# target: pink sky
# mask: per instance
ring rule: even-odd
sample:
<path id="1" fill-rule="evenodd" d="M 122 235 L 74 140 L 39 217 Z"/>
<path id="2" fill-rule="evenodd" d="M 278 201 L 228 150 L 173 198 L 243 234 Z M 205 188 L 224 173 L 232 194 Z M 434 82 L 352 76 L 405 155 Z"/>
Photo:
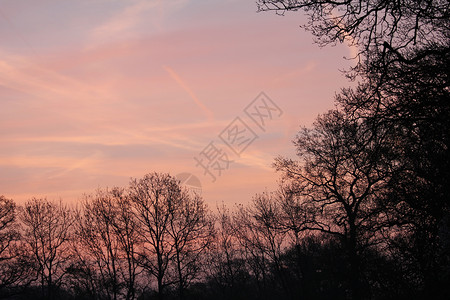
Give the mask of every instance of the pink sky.
<path id="1" fill-rule="evenodd" d="M 20 203 L 33 196 L 75 202 L 98 187 L 125 186 L 131 177 L 138 178 L 149 172 L 192 173 L 202 181 L 203 196 L 210 206 L 223 202 L 228 204 L 248 202 L 255 193 L 275 189 L 278 176 L 270 166 L 277 155 L 295 156 L 292 140 L 301 125 L 310 125 L 318 114 L 332 108 L 334 93 L 349 84 L 339 71 L 351 65 L 343 57 L 350 57 L 352 49 L 342 46 L 321 49 L 314 43 L 311 35 L 298 28 L 305 20 L 301 12 L 278 16 L 273 13 L 256 13 L 256 5 L 253 0 L 172 0 L 158 1 L 88 0 L 84 1 L 54 0 L 28 1 L 0 0 L 0 193 Z M 237 117 L 241 117 L 259 137 L 238 156 L 223 144 L 218 136 Z M 213 182 L 193 160 L 211 142 L 220 146 L 234 162 Z M 246 117 L 243 109 L 263 91 L 282 109 L 283 114 L 268 121 L 264 132 Z"/>

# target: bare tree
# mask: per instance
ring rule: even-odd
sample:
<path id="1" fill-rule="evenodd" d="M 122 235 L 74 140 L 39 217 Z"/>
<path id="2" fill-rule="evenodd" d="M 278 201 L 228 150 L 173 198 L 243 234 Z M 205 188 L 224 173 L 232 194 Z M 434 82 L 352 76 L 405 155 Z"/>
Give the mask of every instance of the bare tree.
<path id="1" fill-rule="evenodd" d="M 266 192 L 261 194 L 257 194 L 250 205 L 246 207 L 240 206 L 233 219 L 236 233 L 242 245 L 249 255 L 248 259 L 249 263 L 253 264 L 252 269 L 254 270 L 256 278 L 259 277 L 262 284 L 261 291 L 267 298 L 267 285 L 271 271 L 274 271 L 273 277 L 275 283 L 280 285 L 285 297 L 290 297 L 290 292 L 286 282 L 283 264 L 281 260 L 281 256 L 285 249 L 286 245 L 286 232 L 280 225 L 280 221 L 281 213 L 279 205 L 274 196 Z"/>
<path id="2" fill-rule="evenodd" d="M 99 190 L 94 194 L 86 196 L 82 209 L 78 214 L 77 219 L 76 233 L 79 239 L 80 246 L 77 250 L 80 265 L 72 271 L 85 270 L 95 294 L 102 298 L 111 299 L 135 299 L 136 279 L 138 271 L 136 249 L 139 245 L 136 224 L 129 199 L 124 190 L 119 188 L 114 188 L 110 190 Z"/>
<path id="3" fill-rule="evenodd" d="M 171 212 L 169 220 L 168 232 L 175 252 L 173 258 L 177 275 L 178 290 L 180 299 L 184 299 L 184 291 L 192 281 L 199 277 L 201 268 L 201 263 L 208 246 L 210 245 L 214 236 L 214 225 L 212 217 L 209 213 L 207 208 L 200 196 L 188 192 L 188 190 L 182 190 L 179 201 Z"/>
<path id="4" fill-rule="evenodd" d="M 313 129 L 305 129 L 299 133 L 295 141 L 298 153 L 302 161 L 298 162 L 282 158 L 276 159 L 275 167 L 294 183 L 291 187 L 295 197 L 299 197 L 298 211 L 304 212 L 303 227 L 312 230 L 318 230 L 335 236 L 341 239 L 347 250 L 351 269 L 349 274 L 353 297 L 361 299 L 367 296 L 363 287 L 360 256 L 364 249 L 376 243 L 380 229 L 384 224 L 385 219 L 377 203 L 383 199 L 388 189 L 387 183 L 391 177 L 389 155 L 390 147 L 387 146 L 388 129 L 373 128 L 371 124 L 349 119 L 339 111 L 330 111 L 329 113 L 318 118 Z"/>
<path id="5" fill-rule="evenodd" d="M 28 254 L 21 240 L 20 229 L 16 219 L 16 206 L 13 200 L 0 196 L 0 298 L 9 294 L 15 293 L 17 289 L 23 286 L 27 286 L 34 278 L 33 265 Z"/>
<path id="6" fill-rule="evenodd" d="M 16 206 L 13 200 L 8 199 L 3 196 L 0 196 L 0 256 L 8 249 L 11 244 L 11 242 L 17 239 L 18 233 L 14 228 L 14 224 L 16 217 Z"/>
<path id="7" fill-rule="evenodd" d="M 313 292 L 311 289 L 311 284 L 308 280 L 308 277 L 303 267 L 309 263 L 305 261 L 302 248 L 308 241 L 309 237 L 312 233 L 310 229 L 313 225 L 315 217 L 315 208 L 308 205 L 303 205 L 303 198 L 296 195 L 295 190 L 296 183 L 281 181 L 278 190 L 273 194 L 274 199 L 279 207 L 279 217 L 277 218 L 279 229 L 286 233 L 290 239 L 290 243 L 288 247 L 293 247 L 293 260 L 296 264 L 291 266 L 297 278 L 297 280 L 300 284 L 301 293 L 306 297 L 311 297 Z"/>
<path id="8" fill-rule="evenodd" d="M 0 196 L 0 271 L 0 291 L 14 283 L 15 283 L 16 279 L 14 275 L 10 270 L 8 262 L 14 259 L 16 255 L 12 249 L 10 249 L 14 247 L 14 243 L 18 240 L 20 236 L 15 225 L 16 212 L 15 211 L 16 207 L 13 201 L 4 197 L 5 196 Z"/>
<path id="9" fill-rule="evenodd" d="M 159 298 L 162 299 L 165 287 L 170 284 L 167 273 L 171 259 L 174 254 L 175 249 L 172 238 L 169 232 L 169 228 L 177 206 L 181 203 L 182 193 L 178 181 L 173 177 L 168 174 L 151 173 L 146 175 L 141 179 L 135 179 L 130 182 L 130 196 L 135 206 L 137 221 L 141 229 L 140 234 L 144 244 L 139 254 L 140 256 L 143 268 L 157 280 L 157 289 Z"/>
<path id="10" fill-rule="evenodd" d="M 397 253 L 395 258 L 404 257 L 404 265 L 409 265 L 408 276 L 416 279 L 415 288 L 423 291 L 431 298 L 449 294 L 447 278 L 441 274 L 447 274 L 450 267 L 447 257 L 449 246 L 445 232 L 448 232 L 450 211 L 448 198 L 450 183 L 450 154 L 448 150 L 450 146 L 450 91 L 449 87 L 450 45 L 450 1 L 407 1 L 379 0 L 372 1 L 356 0 L 345 1 L 323 0 L 258 0 L 259 11 L 274 10 L 281 14 L 287 11 L 303 10 L 309 17 L 309 22 L 303 26 L 315 35 L 321 45 L 346 41 L 355 47 L 359 62 L 348 75 L 354 79 L 358 74 L 363 82 L 355 89 L 345 89 L 337 98 L 340 107 L 351 117 L 392 128 L 389 142 L 395 153 L 390 166 L 397 171 L 390 181 L 389 195 L 382 204 L 390 223 L 400 227 L 394 235 L 389 229 L 386 240 L 392 246 L 388 251 Z"/>
<path id="11" fill-rule="evenodd" d="M 248 273 L 242 249 L 233 228 L 231 212 L 223 205 L 217 208 L 215 227 L 215 233 L 213 241 L 208 250 L 207 269 L 207 275 L 211 285 L 213 286 L 214 292 L 219 293 L 226 299 L 233 299 L 238 298 L 237 294 L 242 294 L 246 288 L 250 277 Z"/>
<path id="12" fill-rule="evenodd" d="M 392 63 L 412 64 L 432 56 L 442 56 L 449 53 L 450 5 L 448 1 L 416 1 L 412 0 L 400 1 L 391 1 L 378 0 L 374 1 L 358 0 L 258 0 L 258 11 L 275 11 L 282 14 L 288 11 L 304 10 L 309 17 L 309 22 L 303 26 L 317 37 L 320 45 L 332 44 L 345 41 L 358 47 L 358 57 L 367 62 L 367 68 L 363 68 L 363 73 L 374 68 L 378 69 Z"/>
<path id="13" fill-rule="evenodd" d="M 72 250 L 69 247 L 72 236 L 71 227 L 74 221 L 73 212 L 65 205 L 61 201 L 57 204 L 44 199 L 34 198 L 26 202 L 21 212 L 21 220 L 24 227 L 24 238 L 29 248 L 38 267 L 37 271 L 41 284 L 43 298 L 54 299 L 54 288 L 59 287 L 62 283 L 63 278 L 66 274 L 66 269 L 70 262 Z"/>
<path id="14" fill-rule="evenodd" d="M 117 213 L 114 220 L 113 225 L 115 229 L 115 232 L 120 243 L 122 252 L 125 253 L 123 259 L 125 260 L 126 270 L 123 271 L 122 275 L 126 288 L 126 299 L 129 300 L 135 299 L 136 295 L 137 282 L 137 278 L 141 271 L 139 265 L 138 251 L 142 246 L 142 240 L 139 234 L 138 224 L 133 209 L 133 204 L 126 190 L 119 188 L 115 188 L 110 192 L 116 200 L 115 204 L 117 208 Z"/>

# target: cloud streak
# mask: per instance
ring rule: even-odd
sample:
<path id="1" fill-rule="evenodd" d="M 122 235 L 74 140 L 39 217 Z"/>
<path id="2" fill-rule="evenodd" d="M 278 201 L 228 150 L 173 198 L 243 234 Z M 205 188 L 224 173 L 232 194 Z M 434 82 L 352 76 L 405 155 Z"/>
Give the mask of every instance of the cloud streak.
<path id="1" fill-rule="evenodd" d="M 189 96 L 193 99 L 195 103 L 203 112 L 206 117 L 208 122 L 212 122 L 214 121 L 214 117 L 213 112 L 208 109 L 198 98 L 192 90 L 184 80 L 171 68 L 167 66 L 163 66 L 164 70 L 171 76 L 184 91 L 186 91 Z"/>
<path id="2" fill-rule="evenodd" d="M 130 177 L 139 177 L 150 171 L 195 173 L 205 185 L 204 192 L 210 202 L 224 201 L 247 202 L 251 194 L 261 190 L 276 177 L 270 166 L 273 157 L 291 147 L 290 140 L 300 125 L 331 106 L 334 93 L 341 85 L 338 71 L 331 73 L 329 69 L 337 70 L 336 63 L 343 54 L 319 51 L 298 30 L 298 20 L 295 16 L 282 18 L 268 14 L 255 14 L 254 3 L 213 0 L 202 3 L 184 0 L 162 1 L 133 0 L 129 1 L 92 1 L 78 0 L 57 7 L 51 2 L 31 2 L 26 7 L 12 0 L 1 11 L 17 25 L 25 41 L 33 41 L 38 53 L 30 56 L 26 45 L 15 38 L 3 39 L 5 33 L 12 34 L 0 27 L 0 139 L 0 190 L 6 195 L 19 201 L 37 195 L 59 196 L 75 202 L 82 193 L 103 185 L 127 184 Z M 192 159 L 211 141 L 220 142 L 218 135 L 235 117 L 244 115 L 243 110 L 261 91 L 265 91 L 284 111 L 283 117 L 264 132 L 258 131 L 259 138 L 239 157 L 233 157 L 236 161 L 213 185 Z M 68 26 L 56 26 L 52 16 L 64 16 Z M 42 21 L 36 30 L 35 20 Z"/>

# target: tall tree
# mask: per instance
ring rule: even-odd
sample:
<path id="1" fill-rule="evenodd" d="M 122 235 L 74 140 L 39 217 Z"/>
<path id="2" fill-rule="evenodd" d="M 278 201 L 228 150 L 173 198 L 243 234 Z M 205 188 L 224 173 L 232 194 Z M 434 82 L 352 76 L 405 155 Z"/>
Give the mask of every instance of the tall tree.
<path id="1" fill-rule="evenodd" d="M 287 298 L 291 297 L 287 284 L 281 257 L 286 244 L 286 231 L 279 226 L 280 222 L 280 207 L 273 197 L 267 193 L 262 193 L 255 196 L 251 204 L 245 207 L 240 206 L 234 216 L 233 221 L 235 227 L 234 230 L 246 253 L 248 262 L 252 267 L 257 281 L 260 285 L 261 297 L 268 298 L 272 297 L 267 293 L 279 284 L 279 290 L 284 291 L 284 297 Z M 271 274 L 272 269 L 274 274 Z"/>
<path id="2" fill-rule="evenodd" d="M 339 103 L 346 113 L 354 118 L 391 128 L 389 142 L 394 156 L 390 163 L 392 168 L 396 170 L 390 181 L 390 195 L 383 204 L 389 213 L 392 224 L 398 224 L 405 239 L 400 243 L 398 235 L 389 241 L 390 245 L 396 248 L 396 257 L 404 257 L 405 264 L 411 272 L 408 276 L 418 279 L 415 286 L 433 298 L 446 289 L 445 279 L 440 275 L 448 271 L 450 267 L 448 256 L 449 248 L 445 234 L 449 229 L 450 208 L 448 198 L 450 191 L 450 85 L 449 80 L 450 54 L 440 56 L 430 56 L 413 63 L 393 63 L 380 72 L 373 72 L 370 77 L 383 78 L 383 84 L 374 86 L 369 82 L 359 86 L 358 91 L 346 90 L 337 98 Z M 361 93 L 368 95 L 362 98 Z"/>
<path id="3" fill-rule="evenodd" d="M 140 234 L 143 241 L 143 247 L 139 254 L 144 269 L 157 280 L 158 298 L 163 299 L 164 288 L 171 283 L 167 274 L 170 263 L 175 250 L 169 228 L 176 209 L 181 204 L 182 192 L 177 180 L 168 174 L 152 173 L 146 175 L 141 179 L 133 179 L 130 184 L 130 197 L 134 204 L 138 224 L 141 229 Z"/>
<path id="4" fill-rule="evenodd" d="M 92 287 L 95 287 L 95 294 L 102 299 L 135 299 L 136 277 L 138 273 L 137 250 L 139 246 L 137 227 L 130 200 L 123 189 L 114 188 L 110 190 L 98 190 L 95 194 L 87 195 L 81 210 L 78 214 L 76 225 L 76 234 L 79 240 L 78 259 L 79 267 L 72 270 L 75 271 L 84 269 L 89 278 Z"/>
<path id="5" fill-rule="evenodd" d="M 249 290 L 250 277 L 243 252 L 234 229 L 232 217 L 229 210 L 223 205 L 217 209 L 216 216 L 215 233 L 213 241 L 209 248 L 207 262 L 207 278 L 212 287 L 213 293 L 219 295 L 224 299 L 235 299 L 250 298 L 246 294 Z"/>
<path id="6" fill-rule="evenodd" d="M 449 54 L 450 18 L 450 5 L 448 1 L 416 1 L 412 0 L 400 1 L 391 0 L 387 1 L 381 0 L 372 1 L 364 0 L 258 0 L 257 2 L 259 11 L 275 11 L 282 14 L 288 11 L 304 10 L 310 21 L 302 26 L 313 33 L 320 45 L 334 44 L 345 41 L 357 48 L 360 64 L 355 68 L 360 72 L 367 73 L 382 69 L 392 63 L 412 64 L 429 57 L 440 57 Z"/>
<path id="7" fill-rule="evenodd" d="M 135 299 L 137 286 L 137 280 L 138 276 L 141 272 L 139 265 L 138 251 L 142 246 L 142 240 L 139 233 L 138 223 L 134 213 L 133 203 L 132 203 L 127 190 L 119 188 L 115 188 L 110 192 L 116 200 L 115 204 L 118 212 L 113 225 L 124 255 L 126 268 L 122 276 L 124 279 L 127 292 L 125 297 L 130 300 Z"/>
<path id="8" fill-rule="evenodd" d="M 13 200 L 0 196 L 0 298 L 5 297 L 10 294 L 14 294 L 19 287 L 28 285 L 34 279 L 33 272 L 33 265 L 27 252 L 26 251 L 21 239 L 19 224 L 17 222 L 17 216 L 16 205 Z"/>
<path id="9" fill-rule="evenodd" d="M 48 299 L 53 299 L 57 296 L 54 295 L 55 287 L 61 286 L 72 256 L 69 246 L 72 238 L 72 232 L 71 227 L 74 221 L 73 211 L 61 202 L 57 203 L 51 202 L 45 199 L 34 198 L 26 202 L 21 212 L 21 220 L 24 227 L 24 238 L 29 248 L 38 267 L 37 271 L 40 281 L 41 279 L 42 296 Z"/>
<path id="10" fill-rule="evenodd" d="M 361 268 L 361 255 L 365 249 L 375 243 L 378 237 L 376 232 L 383 224 L 383 219 L 376 202 L 385 195 L 386 184 L 391 176 L 388 161 L 389 148 L 385 145 L 388 129 L 373 128 L 372 124 L 347 118 L 342 112 L 334 110 L 318 118 L 314 125 L 313 129 L 303 129 L 294 141 L 301 162 L 283 158 L 278 158 L 275 163 L 275 167 L 284 174 L 286 179 L 292 180 L 292 193 L 300 199 L 298 211 L 305 211 L 303 225 L 310 230 L 316 230 L 336 236 L 341 240 L 346 248 L 350 266 L 349 279 L 353 297 L 359 300 L 369 296 L 365 294 L 363 275 Z"/>
<path id="11" fill-rule="evenodd" d="M 357 51 L 358 63 L 348 75 L 353 78 L 358 75 L 362 82 L 355 90 L 347 89 L 337 97 L 339 106 L 350 117 L 390 129 L 388 142 L 393 150 L 389 168 L 395 169 L 389 182 L 389 193 L 378 204 L 388 218 L 391 229 L 397 225 L 397 233 L 393 234 L 390 229 L 385 235 L 390 248 L 385 251 L 395 252 L 397 257 L 402 257 L 409 270 L 403 276 L 417 279 L 415 286 L 430 297 L 443 297 L 448 291 L 444 274 L 450 269 L 448 234 L 450 214 L 448 196 L 450 192 L 450 137 L 450 86 L 449 82 L 450 56 L 450 1 L 356 1 L 259 0 L 258 4 L 260 11 L 273 10 L 282 13 L 291 10 L 304 10 L 309 17 L 309 22 L 303 26 L 313 32 L 322 45 L 346 41 L 353 45 Z"/>
<path id="12" fill-rule="evenodd" d="M 181 196 L 176 206 L 170 213 L 168 232 L 171 238 L 171 242 L 174 249 L 173 261 L 174 261 L 179 294 L 180 299 L 184 299 L 184 292 L 193 280 L 199 278 L 202 268 L 201 264 L 204 260 L 207 249 L 210 245 L 214 236 L 214 226 L 213 219 L 208 210 L 201 197 L 184 189 L 181 192 Z"/>

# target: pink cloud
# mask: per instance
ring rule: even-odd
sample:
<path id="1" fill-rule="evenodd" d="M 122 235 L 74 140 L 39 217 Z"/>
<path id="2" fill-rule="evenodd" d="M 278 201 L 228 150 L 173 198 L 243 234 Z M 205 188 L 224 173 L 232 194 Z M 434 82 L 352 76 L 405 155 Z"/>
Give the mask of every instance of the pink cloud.
<path id="1" fill-rule="evenodd" d="M 1 175 L 0 190 L 7 196 L 22 200 L 32 195 L 46 195 L 76 201 L 82 194 L 99 186 L 126 185 L 130 177 L 139 177 L 150 171 L 189 172 L 196 174 L 204 185 L 205 198 L 212 203 L 223 201 L 231 203 L 248 201 L 255 192 L 275 187 L 277 176 L 270 167 L 273 157 L 279 154 L 293 155 L 291 140 L 301 124 L 311 122 L 317 114 L 332 106 L 334 92 L 345 83 L 336 68 L 343 66 L 339 59 L 349 50 L 345 48 L 319 51 L 299 30 L 297 17 L 282 18 L 254 13 L 250 6 L 241 8 L 232 3 L 222 3 L 221 10 L 209 2 L 207 8 L 211 14 L 197 12 L 192 2 L 175 0 L 171 5 L 156 1 L 136 1 L 130 4 L 107 8 L 108 14 L 99 16 L 97 21 L 93 12 L 87 16 L 89 26 L 76 19 L 82 11 L 67 12 L 73 22 L 64 37 L 70 41 L 70 47 L 60 46 L 60 31 L 44 23 L 42 34 L 55 35 L 50 44 L 40 45 L 38 55 L 26 55 L 12 50 L 17 44 L 0 47 L 0 91 L 2 95 L 0 115 L 0 131 L 3 147 L 0 151 L 0 170 L 9 170 Z M 261 91 L 265 91 L 284 111 L 283 117 L 271 123 L 266 132 L 258 131 L 259 138 L 213 184 L 192 159 L 211 141 L 218 140 L 218 135 L 236 116 L 243 116 L 243 110 Z M 26 39 L 37 40 L 30 29 L 30 35 L 24 34 Z M 18 10 L 13 17 L 25 19 Z M 154 15 L 157 21 L 147 21 Z"/>

